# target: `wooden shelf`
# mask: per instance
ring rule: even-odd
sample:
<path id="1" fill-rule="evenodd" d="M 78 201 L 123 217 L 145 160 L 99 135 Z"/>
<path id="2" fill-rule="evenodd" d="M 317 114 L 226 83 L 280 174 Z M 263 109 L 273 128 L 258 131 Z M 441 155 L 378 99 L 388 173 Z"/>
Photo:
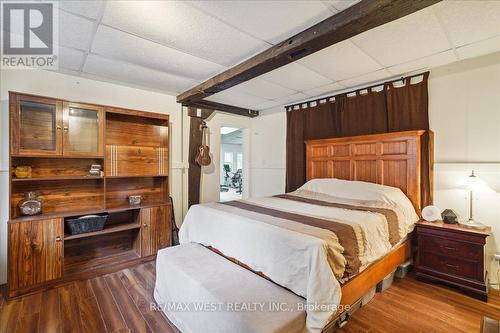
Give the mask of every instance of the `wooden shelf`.
<path id="1" fill-rule="evenodd" d="M 166 174 L 161 175 L 155 174 L 157 175 L 131 175 L 113 176 L 105 176 L 105 178 L 110 179 L 115 179 L 132 178 L 140 178 L 157 177 L 168 177 L 168 175 Z"/>
<path id="2" fill-rule="evenodd" d="M 111 213 L 132 210 L 137 210 L 143 208 L 148 208 L 166 205 L 170 205 L 170 201 L 161 201 L 157 202 L 139 205 L 133 206 L 129 206 L 117 207 L 106 209 L 98 209 L 76 210 L 71 211 L 56 213 L 42 214 L 31 216 L 24 216 L 9 220 L 9 223 L 16 223 L 25 221 L 44 220 L 48 219 L 61 217 L 80 216 L 92 214 Z"/>
<path id="3" fill-rule="evenodd" d="M 67 155 L 24 155 L 14 154 L 10 157 L 17 158 L 39 158 L 60 159 L 104 159 L 104 156 L 87 156 Z"/>
<path id="4" fill-rule="evenodd" d="M 40 181 L 48 181 L 69 180 L 97 180 L 104 179 L 104 177 L 92 176 L 61 176 L 59 177 L 44 177 L 22 178 L 12 178 L 13 183 L 14 182 L 21 182 Z"/>
<path id="5" fill-rule="evenodd" d="M 85 233 L 73 235 L 65 234 L 64 239 L 66 241 L 74 239 L 78 239 L 83 238 L 103 235 L 127 230 L 138 229 L 140 228 L 140 224 L 139 224 L 135 222 L 130 223 L 113 225 L 113 226 L 106 227 L 105 226 L 103 230 L 99 231 Z"/>

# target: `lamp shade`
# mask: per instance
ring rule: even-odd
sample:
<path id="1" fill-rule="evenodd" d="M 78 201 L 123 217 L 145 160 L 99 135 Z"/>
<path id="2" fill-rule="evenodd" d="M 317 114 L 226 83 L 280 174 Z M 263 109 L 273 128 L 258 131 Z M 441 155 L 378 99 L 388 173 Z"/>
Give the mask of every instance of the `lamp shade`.
<path id="1" fill-rule="evenodd" d="M 463 180 L 463 182 L 461 187 L 467 190 L 475 192 L 489 193 L 494 192 L 491 188 L 485 181 L 478 177 L 474 174 L 474 171 L 472 171 L 471 175 Z"/>

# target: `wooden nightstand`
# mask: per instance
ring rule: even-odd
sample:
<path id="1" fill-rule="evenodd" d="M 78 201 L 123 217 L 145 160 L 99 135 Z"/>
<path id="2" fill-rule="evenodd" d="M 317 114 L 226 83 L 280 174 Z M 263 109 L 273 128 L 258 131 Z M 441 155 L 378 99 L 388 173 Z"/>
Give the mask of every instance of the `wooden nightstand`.
<path id="1" fill-rule="evenodd" d="M 440 282 L 459 289 L 464 293 L 480 300 L 487 301 L 488 296 L 487 277 L 485 258 L 485 248 L 486 239 L 490 234 L 490 228 L 481 230 L 465 228 L 459 225 L 451 225 L 440 222 L 429 222 L 419 221 L 416 227 L 417 240 L 418 244 L 416 266 L 416 276 L 418 280 L 429 282 Z"/>

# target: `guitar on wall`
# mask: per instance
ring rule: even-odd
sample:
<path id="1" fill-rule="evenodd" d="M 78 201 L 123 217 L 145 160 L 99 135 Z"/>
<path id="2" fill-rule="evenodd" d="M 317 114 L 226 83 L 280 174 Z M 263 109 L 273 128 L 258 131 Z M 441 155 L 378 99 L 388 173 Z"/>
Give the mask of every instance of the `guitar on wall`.
<path id="1" fill-rule="evenodd" d="M 205 122 L 204 121 L 200 127 L 201 132 L 202 130 L 202 145 L 198 148 L 198 152 L 196 157 L 195 160 L 200 166 L 207 166 L 211 164 L 210 150 L 207 144 L 207 140 L 206 136 L 208 133 L 207 131 L 208 127 L 207 127 Z"/>

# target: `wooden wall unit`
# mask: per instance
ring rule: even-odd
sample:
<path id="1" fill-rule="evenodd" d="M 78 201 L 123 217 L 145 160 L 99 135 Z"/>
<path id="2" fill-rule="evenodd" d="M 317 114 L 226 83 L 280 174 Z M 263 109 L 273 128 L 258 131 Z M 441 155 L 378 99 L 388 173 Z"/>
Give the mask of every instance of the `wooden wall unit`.
<path id="1" fill-rule="evenodd" d="M 307 180 L 318 178 L 333 178 L 371 182 L 400 188 L 409 198 L 419 213 L 421 208 L 420 181 L 420 137 L 424 134 L 423 130 L 398 132 L 339 138 L 312 140 L 306 142 L 307 166 Z"/>
<path id="2" fill-rule="evenodd" d="M 169 159 L 169 119 L 167 115 L 75 102 L 10 92 L 10 217 L 8 229 L 8 296 L 14 297 L 33 292 L 75 279 L 84 278 L 118 269 L 154 258 L 158 250 L 171 244 L 171 208 L 168 189 Z M 102 231 L 71 235 L 64 230 L 64 220 L 69 217 L 107 213 L 109 217 Z M 44 202 L 42 214 L 22 217 L 17 204 L 29 190 L 40 194 Z M 16 178 L 14 171 L 17 166 L 32 166 L 31 178 Z M 100 164 L 104 170 L 101 176 L 87 176 L 91 164 Z M 143 200 L 140 206 L 128 206 L 129 195 L 142 195 Z"/>

